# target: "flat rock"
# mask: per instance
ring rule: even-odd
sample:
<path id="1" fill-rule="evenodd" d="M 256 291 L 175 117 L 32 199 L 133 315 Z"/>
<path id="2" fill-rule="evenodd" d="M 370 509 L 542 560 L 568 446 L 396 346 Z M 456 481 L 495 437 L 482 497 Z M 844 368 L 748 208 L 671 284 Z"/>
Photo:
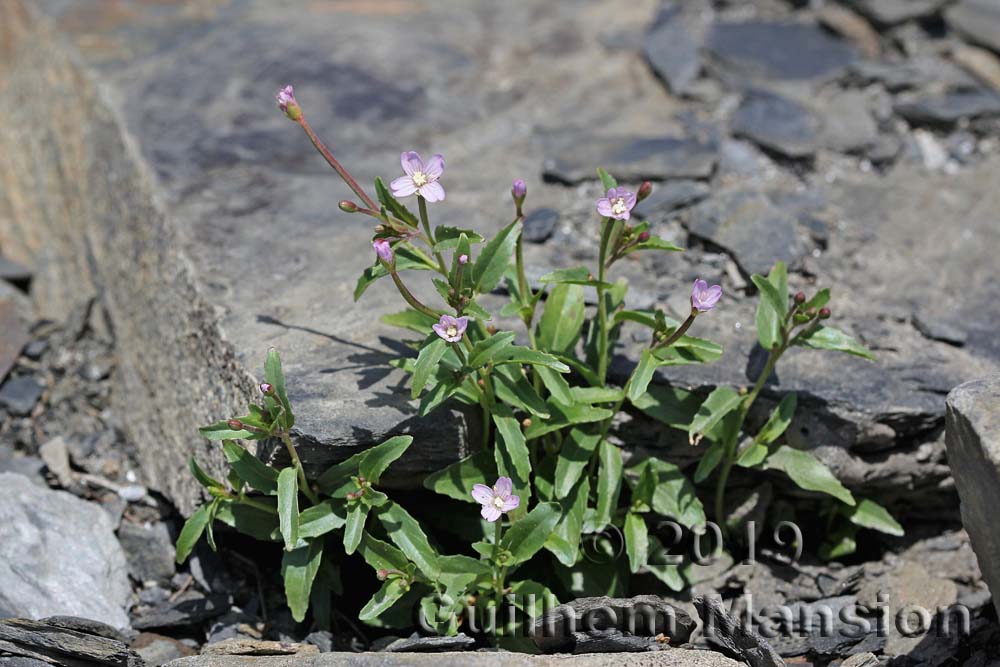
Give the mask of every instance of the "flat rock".
<path id="1" fill-rule="evenodd" d="M 311 656 L 320 654 L 320 650 L 316 645 L 290 642 L 261 640 L 241 638 L 232 638 L 205 645 L 202 649 L 201 655 L 271 656 L 284 655 Z"/>
<path id="2" fill-rule="evenodd" d="M 990 0 L 960 0 L 945 10 L 944 16 L 948 26 L 969 39 L 996 52 L 1000 52 L 1000 5 Z"/>
<path id="3" fill-rule="evenodd" d="M 965 383 L 955 388 L 947 397 L 947 442 L 949 462 L 954 471 L 956 487 L 960 495 L 963 524 L 968 533 L 984 578 L 993 593 L 994 604 L 1000 611 L 1000 535 L 995 518 L 997 505 L 1000 500 L 1000 374 Z"/>
<path id="4" fill-rule="evenodd" d="M 847 0 L 847 4 L 863 15 L 881 26 L 891 26 L 910 20 L 924 18 L 935 14 L 948 0 Z"/>
<path id="5" fill-rule="evenodd" d="M 449 652 L 426 654 L 400 653 L 327 653 L 309 657 L 200 656 L 181 659 L 168 663 L 169 667 L 618 667 L 625 662 L 636 667 L 737 667 L 741 664 L 716 652 L 678 649 L 642 654 L 599 654 L 572 656 L 562 655 L 546 656 L 507 652 Z"/>
<path id="6" fill-rule="evenodd" d="M 673 95 L 684 95 L 698 76 L 702 67 L 700 50 L 708 22 L 703 19 L 705 6 L 700 3 L 665 2 L 652 26 L 643 38 L 642 47 L 647 60 L 658 77 Z"/>
<path id="7" fill-rule="evenodd" d="M 192 590 L 176 599 L 170 600 L 146 610 L 133 611 L 132 627 L 141 630 L 189 626 L 220 616 L 228 611 L 230 606 L 230 596 L 221 594 L 203 595 Z"/>
<path id="8" fill-rule="evenodd" d="M 694 599 L 694 604 L 701 618 L 703 635 L 710 645 L 732 658 L 746 662 L 751 667 L 784 667 L 784 661 L 771 645 L 751 629 L 746 628 L 727 612 L 720 598 L 712 596 L 700 596 Z"/>
<path id="9" fill-rule="evenodd" d="M 710 54 L 721 61 L 731 73 L 766 80 L 819 82 L 836 76 L 858 59 L 857 53 L 849 44 L 829 34 L 816 25 L 790 22 L 754 20 L 742 22 L 717 22 L 709 31 L 706 38 L 706 48 Z"/>
<path id="10" fill-rule="evenodd" d="M 25 346 L 30 340 L 28 330 L 20 309 L 14 301 L 0 297 L 0 339 L 0 381 L 1 383 L 13 367 Z"/>
<path id="11" fill-rule="evenodd" d="M 34 376 L 28 375 L 9 378 L 0 388 L 0 406 L 4 407 L 16 416 L 29 416 L 45 388 Z"/>
<path id="12" fill-rule="evenodd" d="M 525 215 L 523 222 L 522 237 L 525 242 L 536 243 L 545 243 L 555 232 L 560 216 L 559 212 L 550 208 L 544 207 L 532 210 Z"/>
<path id="13" fill-rule="evenodd" d="M 934 96 L 905 97 L 896 101 L 894 108 L 896 113 L 911 123 L 919 125 L 951 126 L 963 119 L 1000 116 L 1000 93 L 986 90 L 963 91 Z"/>
<path id="14" fill-rule="evenodd" d="M 66 623 L 52 623 L 16 618 L 0 621 L 0 653 L 7 653 L 60 665 L 96 664 L 117 667 L 143 667 L 144 663 L 141 657 L 130 649 L 128 645 L 120 638 L 106 636 L 107 632 L 90 633 L 85 627 L 66 627 Z"/>
<path id="15" fill-rule="evenodd" d="M 124 521 L 118 529 L 118 538 L 126 555 L 131 577 L 139 582 L 153 581 L 161 583 L 169 581 L 175 573 L 175 555 L 174 540 L 171 536 L 166 523 L 160 522 L 143 524 Z"/>
<path id="16" fill-rule="evenodd" d="M 27 267 L 6 257 L 0 256 L 0 280 L 6 281 L 24 291 L 28 290 L 34 273 Z"/>
<path id="17" fill-rule="evenodd" d="M 759 192 L 734 190 L 726 192 L 698 204 L 689 211 L 686 225 L 690 233 L 727 251 L 745 274 L 765 273 L 779 259 L 794 267 L 808 250 L 806 244 L 802 241 L 797 219 L 788 212 L 774 205 L 769 198 Z"/>
<path id="18" fill-rule="evenodd" d="M 748 138 L 767 150 L 792 159 L 808 158 L 815 152 L 819 140 L 820 120 L 802 104 L 772 92 L 761 90 L 751 90 L 744 98 L 730 120 L 734 136 Z"/>
<path id="19" fill-rule="evenodd" d="M 475 640 L 464 633 L 459 633 L 454 636 L 443 636 L 437 637 L 433 636 L 423 637 L 419 635 L 398 639 L 385 646 L 382 650 L 386 652 L 430 652 L 457 651 L 470 648 L 475 645 Z"/>
<path id="20" fill-rule="evenodd" d="M 0 472 L 0 617 L 38 618 L 57 615 L 78 616 L 97 620 L 117 628 L 127 628 L 129 624 L 124 609 L 131 591 L 128 579 L 126 561 L 107 514 L 98 507 L 64 492 L 40 488 L 21 475 Z"/>
<path id="21" fill-rule="evenodd" d="M 656 222 L 660 222 L 667 216 L 678 209 L 693 205 L 707 198 L 711 192 L 710 186 L 701 181 L 685 179 L 669 181 L 654 187 L 652 194 L 644 200 L 638 203 L 633 211 L 638 217 Z"/>
<path id="22" fill-rule="evenodd" d="M 595 164 L 601 166 L 623 183 L 632 183 L 644 180 L 663 180 L 679 178 L 706 179 L 711 175 L 717 159 L 717 150 L 712 144 L 688 138 L 633 136 L 597 137 L 582 142 L 578 133 L 553 137 L 547 142 L 553 147 L 544 162 L 543 174 L 546 179 L 565 184 L 574 184 L 597 179 Z"/>
<path id="23" fill-rule="evenodd" d="M 823 123 L 821 138 L 823 145 L 834 150 L 847 153 L 863 152 L 876 144 L 879 135 L 877 123 L 869 110 L 867 98 L 862 93 L 855 91 L 844 91 L 824 103 Z"/>

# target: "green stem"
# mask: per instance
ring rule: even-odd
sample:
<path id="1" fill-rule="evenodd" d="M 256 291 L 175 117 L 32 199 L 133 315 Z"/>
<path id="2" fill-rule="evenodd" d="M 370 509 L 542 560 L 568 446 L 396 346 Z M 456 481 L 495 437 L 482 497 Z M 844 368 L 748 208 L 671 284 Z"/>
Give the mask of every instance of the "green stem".
<path id="1" fill-rule="evenodd" d="M 504 586 L 504 580 L 506 568 L 498 565 L 498 560 L 503 529 L 502 524 L 503 521 L 502 516 L 495 521 L 495 531 L 493 555 L 494 571 L 494 588 L 496 605 L 498 614 L 501 605 Z"/>
<path id="2" fill-rule="evenodd" d="M 614 223 L 609 219 L 605 219 L 599 254 L 598 285 L 596 289 L 598 300 L 598 375 L 600 387 L 605 385 L 609 362 L 608 355 L 608 335 L 607 307 L 605 301 L 605 290 L 604 286 L 606 270 L 605 264 L 608 244 Z"/>
<path id="3" fill-rule="evenodd" d="M 427 209 L 426 201 L 424 197 L 418 194 L 417 198 L 418 202 L 419 215 L 423 229 L 430 247 L 434 255 L 438 262 L 440 272 L 447 277 L 448 273 L 442 254 L 434 249 L 433 235 L 431 231 Z"/>
<path id="4" fill-rule="evenodd" d="M 370 209 L 376 210 L 380 210 L 380 206 L 375 203 L 365 192 L 357 182 L 341 164 L 334 157 L 330 151 L 321 141 L 309 125 L 303 115 L 298 122 L 307 135 L 314 146 L 329 164 L 352 190 L 361 198 Z"/>
<path id="5" fill-rule="evenodd" d="M 392 279 L 398 290 L 408 304 L 415 309 L 435 319 L 439 319 L 439 314 L 418 300 L 408 289 L 402 282 L 396 270 L 394 265 L 386 264 Z"/>
<path id="6" fill-rule="evenodd" d="M 314 505 L 320 502 L 319 498 L 309 485 L 303 466 L 295 448 L 287 431 L 282 431 L 279 437 L 285 445 L 297 473 L 300 489 L 309 499 Z"/>

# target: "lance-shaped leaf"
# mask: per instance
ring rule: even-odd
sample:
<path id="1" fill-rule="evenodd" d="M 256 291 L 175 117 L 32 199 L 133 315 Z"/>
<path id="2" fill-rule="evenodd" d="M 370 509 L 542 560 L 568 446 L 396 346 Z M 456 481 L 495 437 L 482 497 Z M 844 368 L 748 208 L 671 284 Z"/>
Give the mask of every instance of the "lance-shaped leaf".
<path id="1" fill-rule="evenodd" d="M 190 457 L 188 461 L 189 469 L 198 482 L 203 486 L 209 489 L 224 489 L 225 485 L 220 481 L 208 475 L 200 466 L 194 457 Z"/>
<path id="2" fill-rule="evenodd" d="M 866 348 L 846 333 L 836 328 L 825 326 L 820 326 L 815 329 L 795 337 L 795 344 L 805 347 L 843 352 L 849 354 L 871 360 L 875 359 L 874 355 Z"/>
<path id="3" fill-rule="evenodd" d="M 494 389 L 497 399 L 504 403 L 529 413 L 534 417 L 547 418 L 551 416 L 548 406 L 521 371 L 520 366 L 510 365 L 496 366 L 492 375 L 494 382 Z M 558 374 L 546 368 L 552 373 Z"/>
<path id="4" fill-rule="evenodd" d="M 653 354 L 651 350 L 647 349 L 641 353 L 639 362 L 637 366 L 634 370 L 626 386 L 626 395 L 630 402 L 638 400 L 646 391 L 654 375 L 656 369 L 659 365 L 659 361 Z"/>
<path id="5" fill-rule="evenodd" d="M 833 496 L 847 505 L 854 506 L 856 502 L 849 490 L 845 488 L 826 466 L 810 453 L 784 445 L 779 447 L 767 457 L 764 464 L 766 469 L 779 470 L 783 472 L 799 487 L 806 490 L 820 492 Z"/>
<path id="6" fill-rule="evenodd" d="M 400 312 L 384 315 L 379 318 L 383 323 L 393 326 L 413 331 L 421 335 L 426 336 L 432 333 L 432 325 L 438 322 L 438 318 L 433 318 L 425 313 L 410 308 Z"/>
<path id="7" fill-rule="evenodd" d="M 437 562 L 438 554 L 431 546 L 427 537 L 417 521 L 405 509 L 393 502 L 388 502 L 377 510 L 377 515 L 390 540 L 405 554 L 408 559 L 414 562 L 424 575 L 434 580 L 440 572 Z"/>
<path id="8" fill-rule="evenodd" d="M 482 450 L 426 477 L 424 481 L 424 487 L 440 494 L 456 499 L 472 503 L 476 502 L 471 494 L 472 488 L 475 484 L 491 485 L 498 477 L 492 452 Z"/>
<path id="9" fill-rule="evenodd" d="M 608 172 L 601 168 L 597 168 L 597 172 L 603 188 L 605 191 L 612 188 L 617 188 L 617 181 Z"/>
<path id="10" fill-rule="evenodd" d="M 580 429 L 575 428 L 570 431 L 569 436 L 564 442 L 557 460 L 554 479 L 554 485 L 555 497 L 559 499 L 565 498 L 573 489 L 590 460 L 593 453 L 601 439 L 599 434 L 589 434 Z"/>
<path id="11" fill-rule="evenodd" d="M 583 288 L 579 285 L 559 284 L 552 291 L 547 298 L 537 329 L 537 343 L 543 350 L 557 354 L 571 354 L 580 336 L 585 318 L 585 309 Z"/>
<path id="12" fill-rule="evenodd" d="M 546 549 L 553 553 L 562 564 L 568 567 L 572 567 L 578 559 L 581 536 L 590 488 L 590 481 L 585 475 L 577 482 L 560 502 L 562 516 L 557 522 L 552 533 L 546 541 L 544 545 Z"/>
<path id="13" fill-rule="evenodd" d="M 390 214 L 412 227 L 416 227 L 418 223 L 417 217 L 393 196 L 380 177 L 376 177 L 375 182 L 375 187 L 376 195 L 379 201 Z"/>
<path id="14" fill-rule="evenodd" d="M 345 552 L 349 555 L 354 553 L 360 542 L 363 534 L 369 508 L 367 505 L 359 501 L 356 501 L 348 505 L 345 528 L 343 536 L 343 544 Z"/>
<path id="15" fill-rule="evenodd" d="M 394 250 L 396 271 L 411 270 L 417 270 L 434 271 L 438 269 L 437 265 L 425 255 L 403 245 L 399 245 Z M 389 271 L 382 262 L 377 262 L 365 270 L 359 278 L 353 295 L 354 301 L 358 300 L 372 283 L 381 278 L 389 275 Z"/>
<path id="16" fill-rule="evenodd" d="M 343 503 L 332 500 L 326 500 L 301 512 L 299 516 L 299 539 L 308 539 L 322 536 L 345 526 L 347 515 Z"/>
<path id="17" fill-rule="evenodd" d="M 362 609 L 359 613 L 359 619 L 363 621 L 370 621 L 379 617 L 384 613 L 406 594 L 408 588 L 405 582 L 399 578 L 393 578 L 385 581 L 382 586 Z"/>
<path id="18" fill-rule="evenodd" d="M 300 542 L 293 550 L 286 552 L 283 556 L 281 568 L 287 602 L 293 618 L 297 622 L 302 622 L 308 609 L 311 590 L 322 560 L 323 550 L 323 540 L 314 540 L 307 542 Z"/>
<path id="19" fill-rule="evenodd" d="M 428 339 L 419 351 L 411 381 L 411 398 L 418 398 L 430 378 L 435 375 L 442 357 L 448 349 L 448 345 L 446 341 L 434 334 L 433 337 Z"/>
<path id="20" fill-rule="evenodd" d="M 581 266 L 576 268 L 559 269 L 546 274 L 539 278 L 539 282 L 544 283 L 570 284 L 609 288 L 613 285 L 609 283 L 600 281 L 596 279 L 588 268 Z"/>
<path id="21" fill-rule="evenodd" d="M 470 353 L 468 363 L 469 367 L 476 368 L 483 366 L 497 358 L 505 349 L 513 345 L 515 336 L 514 332 L 504 331 L 495 334 L 477 342 L 473 347 Z"/>
<path id="22" fill-rule="evenodd" d="M 765 350 L 770 350 L 781 341 L 781 329 L 788 306 L 787 299 L 787 270 L 785 264 L 779 260 L 772 269 L 767 278 L 757 275 L 751 277 L 760 290 L 763 283 L 767 283 L 767 292 L 762 291 L 758 304 L 756 319 L 756 325 L 759 343 Z"/>
<path id="23" fill-rule="evenodd" d="M 359 471 L 362 477 L 373 484 L 377 484 L 385 470 L 395 461 L 403 455 L 413 441 L 413 437 L 408 435 L 402 435 L 393 437 L 380 444 L 365 451 L 362 456 L 359 463 Z"/>
<path id="24" fill-rule="evenodd" d="M 244 448 L 231 440 L 223 440 L 223 446 L 224 454 L 229 464 L 242 480 L 246 482 L 253 488 L 265 494 L 274 495 L 277 491 L 278 472 L 273 468 L 265 464 Z"/>
<path id="25" fill-rule="evenodd" d="M 294 418 L 289 400 L 287 395 L 286 384 L 279 353 L 276 349 L 270 348 L 265 361 L 265 381 L 272 385 L 277 402 L 282 410 L 283 415 L 280 421 L 287 430 L 294 426 Z M 267 401 L 270 407 L 273 399 Z"/>
<path id="26" fill-rule="evenodd" d="M 409 561 L 402 551 L 387 543 L 371 536 L 368 532 L 364 532 L 358 547 L 358 552 L 369 566 L 376 570 L 382 569 L 395 570 L 402 572 L 406 571 L 409 565 Z"/>
<path id="27" fill-rule="evenodd" d="M 702 525 L 707 521 L 703 506 L 695 491 L 694 487 L 677 465 L 651 457 L 629 470 L 642 475 L 647 472 L 652 478 L 652 492 L 650 503 L 653 510 L 660 515 L 670 517 L 689 528 Z"/>
<path id="28" fill-rule="evenodd" d="M 299 539 L 298 533 L 299 523 L 298 482 L 295 468 L 284 468 L 279 474 L 277 482 L 278 512 L 280 531 L 285 544 L 285 550 L 290 551 L 294 549 Z"/>
<path id="29" fill-rule="evenodd" d="M 766 445 L 775 441 L 786 431 L 792 420 L 797 406 L 797 396 L 793 391 L 784 396 L 772 412 L 768 420 L 760 430 L 755 438 L 755 442 Z"/>
<path id="30" fill-rule="evenodd" d="M 437 226 L 434 231 L 435 241 L 434 250 L 440 252 L 457 248 L 459 246 L 461 237 L 464 235 L 470 243 L 479 243 L 483 242 L 484 238 L 472 230 L 445 226 Z"/>
<path id="31" fill-rule="evenodd" d="M 647 526 L 644 518 L 641 514 L 629 511 L 626 515 L 624 528 L 625 544 L 631 572 L 636 573 L 641 568 L 647 564 L 649 555 L 649 543 Z"/>
<path id="32" fill-rule="evenodd" d="M 521 232 L 521 222 L 518 220 L 503 228 L 496 236 L 483 246 L 473 268 L 474 285 L 478 293 L 486 293 L 494 289 L 500 281 L 509 264 L 518 238 Z"/>
<path id="33" fill-rule="evenodd" d="M 555 526 L 561 515 L 560 507 L 557 503 L 547 502 L 538 505 L 525 516 L 514 524 L 504 535 L 501 541 L 501 547 L 510 552 L 511 558 L 505 565 L 509 566 L 527 561 L 542 548 Z"/>
<path id="34" fill-rule="evenodd" d="M 693 443 L 699 442 L 700 438 L 718 424 L 728 414 L 737 409 L 743 397 L 733 388 L 728 386 L 720 386 L 711 392 L 699 408 L 688 428 L 689 440 Z"/>
<path id="35" fill-rule="evenodd" d="M 884 507 L 869 499 L 861 499 L 854 507 L 843 510 L 851 522 L 858 526 L 875 530 L 894 536 L 901 537 L 905 532 L 903 528 Z"/>
<path id="36" fill-rule="evenodd" d="M 176 562 L 179 564 L 184 562 L 188 557 L 194 548 L 204 532 L 207 525 L 211 519 L 211 509 L 209 505 L 203 505 L 185 522 L 177 541 L 175 551 Z"/>
<path id="37" fill-rule="evenodd" d="M 622 477 L 623 461 L 620 449 L 607 440 L 601 440 L 598 449 L 599 462 L 597 488 L 597 503 L 591 532 L 600 532 L 609 523 L 618 503 Z"/>

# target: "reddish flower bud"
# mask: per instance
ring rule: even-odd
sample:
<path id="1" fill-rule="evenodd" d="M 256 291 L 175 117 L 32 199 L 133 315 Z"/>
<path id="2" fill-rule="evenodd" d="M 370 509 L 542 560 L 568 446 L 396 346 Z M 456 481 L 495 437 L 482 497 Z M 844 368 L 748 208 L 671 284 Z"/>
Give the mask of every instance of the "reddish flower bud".
<path id="1" fill-rule="evenodd" d="M 240 420 L 236 419 L 230 419 L 227 424 L 232 430 L 243 430 L 244 426 Z"/>
<path id="2" fill-rule="evenodd" d="M 341 200 L 338 205 L 341 210 L 348 213 L 352 213 L 356 212 L 360 209 L 357 204 L 349 200 Z"/>
<path id="3" fill-rule="evenodd" d="M 794 295 L 794 302 L 797 304 L 803 304 L 806 300 L 806 296 L 804 292 L 800 291 Z"/>
<path id="4" fill-rule="evenodd" d="M 644 181 L 637 190 L 636 195 L 637 201 L 640 202 L 649 197 L 652 192 L 653 187 L 651 181 Z"/>
<path id="5" fill-rule="evenodd" d="M 490 335 L 494 335 L 498 330 L 496 326 L 495 326 L 491 324 L 487 326 L 487 330 Z"/>
<path id="6" fill-rule="evenodd" d="M 642 231 L 638 236 L 638 240 L 640 243 L 645 242 L 649 240 L 651 236 L 649 232 L 647 231 Z"/>
<path id="7" fill-rule="evenodd" d="M 275 391 L 273 386 L 269 383 L 265 382 L 259 385 L 259 388 L 262 394 L 267 395 L 272 395 Z"/>
<path id="8" fill-rule="evenodd" d="M 385 569 L 378 569 L 376 573 L 378 580 L 383 581 L 387 579 L 389 575 L 389 570 Z"/>
<path id="9" fill-rule="evenodd" d="M 819 319 L 828 319 L 831 315 L 831 311 L 828 307 L 824 307 L 819 310 Z"/>

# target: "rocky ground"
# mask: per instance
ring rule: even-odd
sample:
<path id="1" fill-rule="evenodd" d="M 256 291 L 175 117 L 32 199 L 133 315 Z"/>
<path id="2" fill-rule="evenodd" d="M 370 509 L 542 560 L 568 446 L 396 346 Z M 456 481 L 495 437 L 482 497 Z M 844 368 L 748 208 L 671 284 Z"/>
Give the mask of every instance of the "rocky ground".
<path id="1" fill-rule="evenodd" d="M 268 346 L 281 348 L 300 419 L 297 445 L 316 469 L 397 431 L 418 435 L 393 484 L 404 489 L 468 451 L 470 425 L 456 412 L 418 420 L 399 377 L 383 365 L 399 349 L 374 316 L 401 308 L 393 292 L 376 285 L 360 305 L 350 302 L 355 278 L 367 264 L 370 231 L 334 208 L 343 194 L 307 143 L 273 108 L 273 90 L 292 82 L 310 119 L 363 180 L 395 174 L 395 154 L 406 148 L 446 153 L 448 198 L 439 219 L 494 230 L 507 218 L 509 180 L 528 181 L 527 255 L 538 276 L 554 267 L 594 261 L 597 240 L 592 207 L 600 189 L 592 167 L 602 165 L 625 182 L 653 179 L 656 189 L 639 214 L 688 252 L 623 263 L 635 308 L 661 304 L 681 312 L 694 277 L 723 283 L 727 300 L 698 333 L 726 345 L 721 362 L 666 373 L 659 380 L 699 388 L 754 375 L 753 304 L 748 276 L 784 259 L 797 287 L 833 286 L 836 320 L 877 352 L 877 363 L 790 352 L 768 392 L 799 391 L 802 407 L 789 435 L 795 445 L 813 449 L 851 490 L 889 504 L 907 527 L 907 538 L 880 542 L 838 567 L 810 561 L 792 567 L 775 554 L 755 565 L 720 563 L 679 604 L 696 616 L 692 596 L 716 591 L 731 603 L 752 592 L 757 604 L 870 605 L 877 589 L 906 605 L 965 605 L 973 612 L 971 637 L 860 637 L 853 643 L 809 635 L 771 643 L 788 661 L 822 664 L 869 652 L 898 664 L 986 666 L 999 658 L 996 616 L 962 525 L 944 441 L 945 393 L 962 382 L 1000 370 L 997 318 L 1000 190 L 1000 8 L 990 0 L 728 1 L 519 3 L 516 11 L 492 3 L 191 1 L 182 3 L 38 0 L 0 5 L 0 148 L 11 168 L 0 172 L 0 537 L 0 617 L 84 616 L 121 629 L 0 629 L 0 653 L 61 661 L 38 636 L 99 637 L 122 644 L 84 647 L 107 664 L 132 664 L 131 650 L 151 664 L 206 651 L 191 664 L 226 664 L 212 653 L 265 654 L 384 648 L 397 637 L 353 625 L 348 604 L 333 634 L 294 626 L 280 605 L 274 563 L 240 560 L 246 545 L 222 531 L 222 555 L 203 550 L 180 571 L 173 564 L 172 538 L 199 496 L 184 464 L 192 453 L 217 471 L 222 457 L 192 434 L 246 397 Z M 684 463 L 693 453 L 641 415 L 626 415 L 615 432 L 628 448 L 668 448 L 661 455 Z M 624 378 L 630 369 L 634 340 L 622 348 L 613 372 Z M 44 562 L 31 554 L 44 547 L 71 560 Z"/>

